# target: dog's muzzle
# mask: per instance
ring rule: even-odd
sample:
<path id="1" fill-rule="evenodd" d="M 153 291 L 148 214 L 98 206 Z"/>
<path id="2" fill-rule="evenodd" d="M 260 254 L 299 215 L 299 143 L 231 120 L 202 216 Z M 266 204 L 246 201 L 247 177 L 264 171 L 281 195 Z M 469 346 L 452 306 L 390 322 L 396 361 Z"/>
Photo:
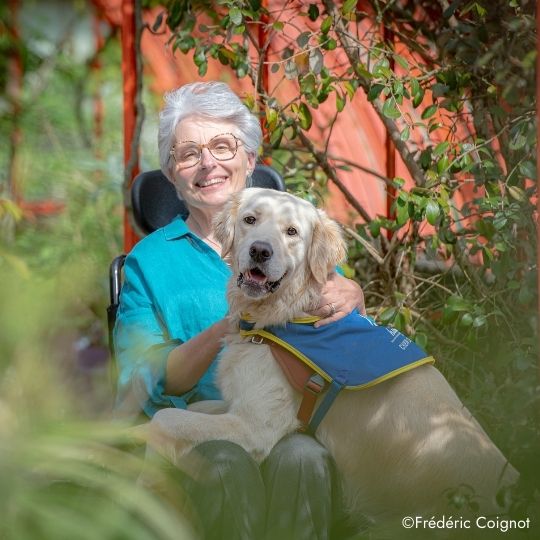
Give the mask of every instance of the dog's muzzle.
<path id="1" fill-rule="evenodd" d="M 286 272 L 278 280 L 274 281 L 267 281 L 260 286 L 265 288 L 267 292 L 274 293 L 279 287 L 283 278 L 286 276 Z M 237 286 L 240 287 L 245 283 L 245 278 L 243 273 L 239 273 L 237 280 Z"/>

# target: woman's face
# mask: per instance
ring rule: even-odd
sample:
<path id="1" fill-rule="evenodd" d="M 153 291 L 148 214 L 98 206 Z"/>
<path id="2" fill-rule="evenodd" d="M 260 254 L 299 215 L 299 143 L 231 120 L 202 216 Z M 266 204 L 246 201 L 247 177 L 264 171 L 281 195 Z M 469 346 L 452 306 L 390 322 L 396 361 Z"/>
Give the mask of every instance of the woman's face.
<path id="1" fill-rule="evenodd" d="M 239 141 L 236 153 L 232 159 L 221 161 L 215 158 L 207 148 L 203 148 L 199 162 L 191 166 L 186 167 L 183 163 L 177 162 L 171 155 L 171 175 L 177 190 L 189 207 L 194 207 L 204 210 L 219 210 L 232 194 L 239 191 L 245 187 L 247 174 L 253 171 L 255 160 L 255 156 L 247 154 L 241 141 Z M 176 146 L 187 142 L 196 143 L 192 147 L 198 150 L 196 145 L 204 145 L 219 136 L 225 134 L 238 135 L 238 131 L 233 124 L 194 117 L 183 119 L 176 127 L 175 134 Z"/>

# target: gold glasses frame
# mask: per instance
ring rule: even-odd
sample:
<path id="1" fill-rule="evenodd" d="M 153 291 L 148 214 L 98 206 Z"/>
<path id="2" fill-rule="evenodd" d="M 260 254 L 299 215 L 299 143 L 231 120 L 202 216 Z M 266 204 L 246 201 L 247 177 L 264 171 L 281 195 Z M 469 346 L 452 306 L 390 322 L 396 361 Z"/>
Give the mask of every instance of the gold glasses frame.
<path id="1" fill-rule="evenodd" d="M 217 135 L 211 138 L 207 143 L 203 144 L 198 143 L 190 140 L 178 141 L 173 145 L 169 153 L 173 157 L 174 161 L 178 164 L 175 154 L 175 146 L 179 144 L 191 143 L 199 149 L 198 158 L 196 162 L 190 165 L 182 167 L 182 169 L 190 168 L 196 166 L 200 161 L 202 157 L 202 149 L 207 148 L 214 159 L 218 161 L 228 161 L 232 160 L 236 156 L 238 149 L 239 145 L 244 144 L 237 136 L 232 133 L 226 132 Z M 224 136 L 231 136 L 235 141 L 235 146 L 233 154 L 231 157 L 223 158 L 216 156 L 211 150 L 210 146 L 214 140 L 218 138 Z"/>

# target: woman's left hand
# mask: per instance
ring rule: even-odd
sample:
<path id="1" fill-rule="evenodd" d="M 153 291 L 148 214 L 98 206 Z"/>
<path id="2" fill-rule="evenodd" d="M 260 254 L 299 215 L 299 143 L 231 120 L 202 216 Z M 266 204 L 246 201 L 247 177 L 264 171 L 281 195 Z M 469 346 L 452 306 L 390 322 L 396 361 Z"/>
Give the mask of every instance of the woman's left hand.
<path id="1" fill-rule="evenodd" d="M 332 273 L 329 277 L 321 292 L 318 307 L 309 314 L 322 318 L 313 325 L 317 327 L 326 325 L 336 321 L 346 316 L 354 309 L 358 309 L 361 314 L 365 314 L 364 296 L 361 288 L 355 281 L 346 278 L 337 273 Z"/>

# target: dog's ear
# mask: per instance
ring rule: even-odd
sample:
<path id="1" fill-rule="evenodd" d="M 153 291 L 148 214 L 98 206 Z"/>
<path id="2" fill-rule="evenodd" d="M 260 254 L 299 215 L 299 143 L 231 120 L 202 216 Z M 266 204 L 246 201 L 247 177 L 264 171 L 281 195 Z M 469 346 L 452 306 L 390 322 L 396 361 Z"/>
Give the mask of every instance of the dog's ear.
<path id="1" fill-rule="evenodd" d="M 340 226 L 334 221 L 328 217 L 324 211 L 318 210 L 318 219 L 314 227 L 311 244 L 308 253 L 308 262 L 310 270 L 314 278 L 318 283 L 322 284 L 326 283 L 329 274 L 333 271 L 335 266 L 341 262 L 346 256 L 346 246 L 342 235 Z"/>
<path id="2" fill-rule="evenodd" d="M 232 195 L 223 208 L 217 215 L 214 221 L 214 228 L 216 238 L 222 247 L 222 257 L 225 257 L 230 251 L 232 247 L 234 236 L 236 219 L 241 200 L 241 191 Z"/>

